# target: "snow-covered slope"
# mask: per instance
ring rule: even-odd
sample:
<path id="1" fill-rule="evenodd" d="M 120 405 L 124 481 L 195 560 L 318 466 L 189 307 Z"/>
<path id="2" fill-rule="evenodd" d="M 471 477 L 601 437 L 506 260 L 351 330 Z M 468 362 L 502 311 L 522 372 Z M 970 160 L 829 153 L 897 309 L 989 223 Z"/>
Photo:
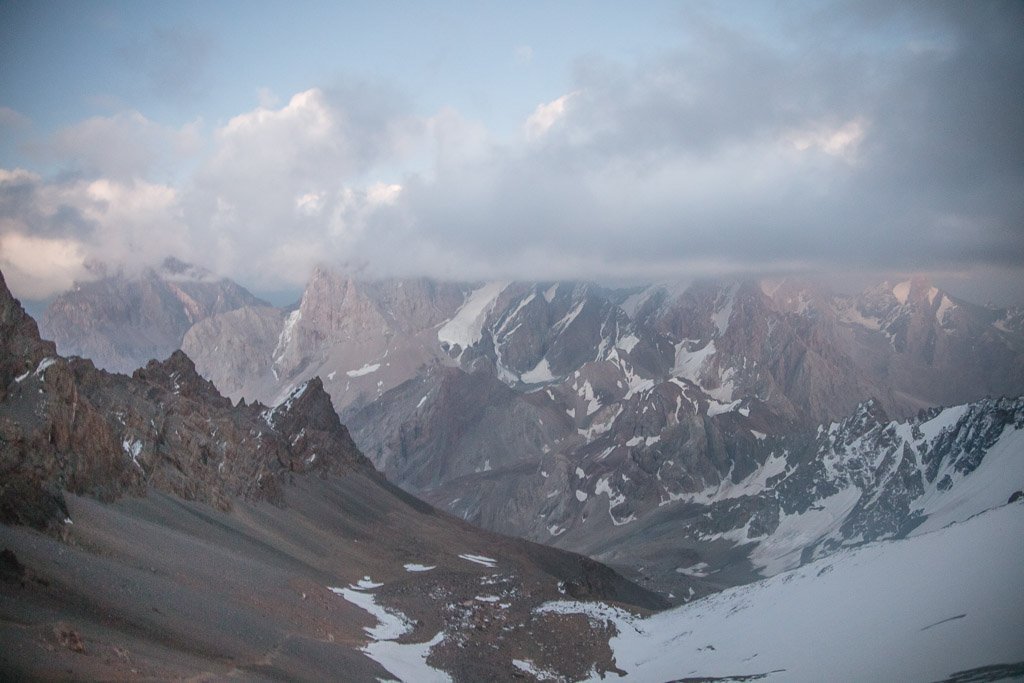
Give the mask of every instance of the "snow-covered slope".
<path id="1" fill-rule="evenodd" d="M 744 676 L 783 681 L 941 681 L 965 671 L 995 666 L 993 677 L 962 680 L 1001 680 L 1024 676 L 1024 592 L 1020 587 L 1024 556 L 1024 504 L 1014 503 L 932 532 L 900 541 L 879 542 L 848 550 L 763 581 L 730 590 L 639 621 L 615 609 L 559 603 L 543 608 L 568 612 L 581 611 L 614 621 L 620 633 L 610 641 L 618 667 L 626 672 L 625 680 L 654 681 L 689 679 L 755 680 Z"/>

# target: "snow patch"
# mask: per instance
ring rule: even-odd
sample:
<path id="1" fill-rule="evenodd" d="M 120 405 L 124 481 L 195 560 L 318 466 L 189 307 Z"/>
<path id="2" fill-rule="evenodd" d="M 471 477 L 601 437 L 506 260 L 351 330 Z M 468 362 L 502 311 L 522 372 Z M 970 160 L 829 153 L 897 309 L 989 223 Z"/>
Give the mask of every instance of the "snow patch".
<path id="1" fill-rule="evenodd" d="M 444 640 L 444 632 L 440 631 L 430 640 L 424 643 L 401 644 L 393 642 L 413 629 L 413 624 L 410 619 L 400 612 L 385 608 L 377 603 L 375 595 L 351 586 L 347 588 L 329 587 L 330 591 L 367 612 L 377 620 L 378 625 L 363 629 L 372 641 L 362 648 L 363 652 L 376 661 L 401 681 L 422 681 L 430 683 L 450 683 L 451 679 L 446 673 L 429 666 L 426 662 L 432 648 Z M 374 584 L 365 576 L 363 581 L 377 588 L 383 584 Z"/>
<path id="2" fill-rule="evenodd" d="M 42 377 L 46 370 L 57 362 L 59 358 L 53 357 L 46 357 L 40 361 L 33 374 L 38 377 Z M 17 381 L 21 381 L 26 377 L 28 373 L 17 378 Z"/>
<path id="3" fill-rule="evenodd" d="M 292 341 L 295 327 L 301 318 L 301 309 L 296 309 L 287 316 L 283 324 L 282 331 L 280 332 L 278 342 L 272 355 L 275 366 Z"/>
<path id="4" fill-rule="evenodd" d="M 357 588 L 362 590 L 373 589 L 383 586 L 383 583 L 375 582 L 369 576 L 365 576 L 355 584 L 349 587 L 353 588 Z"/>
<path id="5" fill-rule="evenodd" d="M 945 325 L 947 314 L 957 308 L 957 305 L 947 296 L 943 294 L 940 304 L 935 314 L 936 319 L 940 325 Z"/>
<path id="6" fill-rule="evenodd" d="M 734 411 L 739 410 L 739 407 L 742 402 L 742 399 L 738 399 L 729 403 L 722 403 L 713 399 L 709 401 L 707 416 L 712 417 Z"/>
<path id="7" fill-rule="evenodd" d="M 390 640 L 395 639 L 403 635 L 413 627 L 407 617 L 399 612 L 389 610 L 378 604 L 375 595 L 353 587 L 341 588 L 329 586 L 329 590 L 369 613 L 377 619 L 378 625 L 371 627 L 364 627 L 365 633 L 374 640 Z"/>
<path id="8" fill-rule="evenodd" d="M 489 557 L 471 554 L 460 554 L 458 558 L 465 560 L 490 568 L 496 568 L 497 560 Z"/>
<path id="9" fill-rule="evenodd" d="M 498 297 L 507 288 L 508 282 L 492 282 L 484 285 L 470 293 L 466 300 L 454 316 L 438 329 L 437 336 L 439 342 L 449 344 L 453 346 L 457 345 L 463 349 L 471 347 L 481 339 L 484 324 Z"/>
<path id="10" fill-rule="evenodd" d="M 602 477 L 597 483 L 595 487 L 595 495 L 606 494 L 609 502 L 608 512 L 612 521 L 615 526 L 621 526 L 635 520 L 635 514 L 630 514 L 626 519 L 618 519 L 612 511 L 627 500 L 624 494 L 614 492 L 611 487 L 608 477 Z"/>
<path id="11" fill-rule="evenodd" d="M 922 496 L 913 501 L 910 506 L 911 511 L 918 511 L 929 516 L 911 535 L 918 535 L 941 528 L 953 522 L 960 522 L 986 510 L 1005 504 L 1011 495 L 1024 485 L 1024 429 L 1017 430 L 1008 425 L 995 443 L 988 450 L 978 466 L 967 475 L 957 471 L 955 465 L 951 463 L 937 473 L 934 481 Z M 948 409 L 925 425 L 941 420 L 948 424 L 949 420 L 942 420 L 946 413 L 955 413 L 960 407 Z M 954 482 L 946 491 L 936 485 L 947 476 Z"/>
<path id="12" fill-rule="evenodd" d="M 143 445 L 142 441 L 138 440 L 124 439 L 122 442 L 122 447 L 125 453 L 131 457 L 134 465 L 140 469 L 142 469 L 141 465 L 138 460 L 138 456 L 140 455 Z"/>
<path id="13" fill-rule="evenodd" d="M 709 566 L 706 562 L 700 562 L 699 563 L 685 567 L 679 567 L 675 569 L 676 573 L 699 578 L 707 577 L 709 574 L 708 570 Z"/>
<path id="14" fill-rule="evenodd" d="M 523 383 L 530 384 L 542 384 L 554 381 L 556 378 L 552 373 L 546 357 L 541 359 L 534 368 L 522 374 L 520 378 Z"/>
<path id="15" fill-rule="evenodd" d="M 432 570 L 436 568 L 435 564 L 430 566 L 417 563 L 408 563 L 403 565 L 405 570 L 408 572 L 424 572 Z"/>
<path id="16" fill-rule="evenodd" d="M 586 303 L 586 299 L 583 299 L 568 313 L 551 328 L 561 331 L 569 327 L 572 323 L 580 314 Z"/>
<path id="17" fill-rule="evenodd" d="M 596 396 L 592 386 L 588 379 L 583 385 L 578 392 L 578 395 L 586 402 L 585 411 L 587 416 L 592 415 L 600 409 L 601 405 L 599 400 Z"/>
<path id="18" fill-rule="evenodd" d="M 347 371 L 346 375 L 350 377 L 359 377 L 367 375 L 377 371 L 380 367 L 380 363 L 375 363 L 373 364 L 367 364 L 355 370 Z"/>
<path id="19" fill-rule="evenodd" d="M 622 338 L 617 342 L 616 347 L 628 353 L 630 353 L 640 340 L 635 334 L 629 334 Z"/>
<path id="20" fill-rule="evenodd" d="M 881 329 L 882 321 L 877 318 L 864 316 L 860 310 L 851 302 L 844 302 L 836 304 L 836 312 L 839 319 L 843 322 L 860 326 L 868 329 L 877 331 Z"/>
<path id="21" fill-rule="evenodd" d="M 538 667 L 532 660 L 528 660 L 512 659 L 513 666 L 528 675 L 539 681 L 554 681 L 561 680 L 562 677 L 556 672 Z"/>
<path id="22" fill-rule="evenodd" d="M 906 304 L 911 287 L 911 283 L 909 280 L 896 284 L 891 290 L 893 295 L 900 304 Z"/>
<path id="23" fill-rule="evenodd" d="M 662 505 L 679 500 L 707 505 L 744 496 L 754 496 L 766 489 L 768 480 L 784 472 L 787 466 L 786 457 L 773 454 L 757 469 L 739 482 L 732 482 L 732 471 L 716 485 L 699 492 L 675 494 L 667 491 L 668 498 L 658 504 Z"/>
<path id="24" fill-rule="evenodd" d="M 673 376 L 688 380 L 700 386 L 700 378 L 710 358 L 716 353 L 715 341 L 710 341 L 703 347 L 695 351 L 686 351 L 686 345 L 690 344 L 695 340 L 683 340 L 676 345 L 675 363 L 672 372 Z"/>

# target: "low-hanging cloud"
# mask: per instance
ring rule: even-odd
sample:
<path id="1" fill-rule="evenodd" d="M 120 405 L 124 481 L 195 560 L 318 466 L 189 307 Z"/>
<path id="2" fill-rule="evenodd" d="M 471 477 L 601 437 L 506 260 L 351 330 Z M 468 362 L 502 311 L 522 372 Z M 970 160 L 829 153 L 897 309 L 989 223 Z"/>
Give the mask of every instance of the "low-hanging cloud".
<path id="1" fill-rule="evenodd" d="M 544 278 L 663 278 L 728 272 L 941 271 L 1024 267 L 1024 138 L 1017 129 L 1024 118 L 1024 11 L 1018 5 L 976 4 L 884 8 L 832 5 L 808 15 L 783 16 L 772 33 L 742 28 L 700 8 L 687 11 L 678 49 L 630 64 L 591 58 L 577 62 L 565 95 L 537 104 L 517 136 L 504 137 L 449 107 L 423 117 L 403 95 L 383 86 L 356 82 L 297 93 L 283 103 L 261 105 L 214 129 L 163 129 L 136 112 L 81 123 L 51 141 L 76 173 L 51 180 L 29 174 L 0 176 L 0 233 L 66 241 L 83 260 L 157 262 L 171 252 L 257 287 L 300 285 L 315 262 L 362 262 L 372 274 Z M 173 183 L 153 177 L 162 160 L 177 154 L 193 155 L 190 175 Z M 97 144 L 114 122 L 135 133 L 136 145 Z"/>

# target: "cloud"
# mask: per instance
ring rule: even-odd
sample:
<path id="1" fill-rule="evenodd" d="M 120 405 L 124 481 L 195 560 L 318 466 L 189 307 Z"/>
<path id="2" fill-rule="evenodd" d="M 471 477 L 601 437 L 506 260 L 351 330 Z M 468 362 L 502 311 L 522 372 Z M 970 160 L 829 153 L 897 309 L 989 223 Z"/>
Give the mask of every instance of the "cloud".
<path id="1" fill-rule="evenodd" d="M 789 136 L 789 140 L 793 147 L 799 151 L 804 152 L 816 150 L 833 156 L 837 156 L 852 162 L 856 160 L 857 151 L 867 132 L 867 125 L 863 118 L 856 118 L 837 126 L 832 126 L 826 123 L 815 125 L 805 129 L 792 131 Z"/>
<path id="2" fill-rule="evenodd" d="M 562 96 L 550 102 L 538 105 L 534 111 L 527 119 L 524 125 L 524 130 L 528 139 L 534 140 L 545 134 L 565 116 L 567 106 L 572 98 L 576 96 L 579 92 L 574 92 Z"/>
<path id="3" fill-rule="evenodd" d="M 295 94 L 282 107 L 264 105 L 234 117 L 213 133 L 212 148 L 180 202 L 186 221 L 200 235 L 204 225 L 210 234 L 200 239 L 209 245 L 204 251 L 205 265 L 267 287 L 302 284 L 313 264 L 327 260 L 349 260 L 361 238 L 370 211 L 389 202 L 395 193 L 392 183 L 382 183 L 374 169 L 399 162 L 423 147 L 429 123 L 410 115 L 408 102 L 391 90 L 364 83 L 346 83 L 333 88 L 316 88 Z"/>
<path id="4" fill-rule="evenodd" d="M 95 262 L 104 263 L 132 272 L 161 261 L 167 254 L 198 255 L 191 230 L 181 219 L 178 194 L 173 187 L 138 180 L 122 181 L 73 177 L 52 181 L 22 170 L 0 170 L 0 259 L 4 272 L 17 271 L 10 279 L 12 290 L 22 297 L 42 298 L 66 289 L 74 280 L 90 276 L 84 264 Z"/>
<path id="5" fill-rule="evenodd" d="M 55 293 L 69 289 L 75 281 L 87 276 L 87 270 L 84 264 L 85 258 L 78 244 L 70 240 L 41 238 L 15 233 L 0 234 L 0 267 L 11 290 L 21 297 L 33 300 L 43 299 Z"/>
<path id="6" fill-rule="evenodd" d="M 1005 6 L 957 6 L 956 11 L 901 10 L 872 19 L 853 6 L 832 5 L 829 19 L 859 28 L 853 35 L 823 35 L 795 16 L 773 35 L 700 16 L 678 51 L 631 64 L 591 58 L 577 65 L 571 96 L 539 105 L 523 125 L 531 146 L 503 145 L 458 167 L 445 166 L 408 184 L 401 205 L 415 220 L 416 253 L 441 255 L 475 273 L 523 271 L 564 275 L 570 262 L 581 277 L 599 277 L 632 269 L 639 278 L 649 270 L 687 272 L 890 269 L 917 270 L 1024 265 L 1023 137 L 1019 131 L 1024 89 L 1024 44 L 1011 16 L 1022 12 Z"/>
<path id="7" fill-rule="evenodd" d="M 131 111 L 82 122 L 56 135 L 52 147 L 75 173 L 47 180 L 23 171 L 0 171 L 0 233 L 70 244 L 86 259 L 156 263 L 170 252 L 257 287 L 301 286 L 314 263 L 365 262 L 368 274 L 454 277 L 642 279 L 729 273 L 878 271 L 1017 272 L 1024 270 L 1024 136 L 1019 133 L 1024 87 L 1024 9 L 998 4 L 882 6 L 875 13 L 856 4 L 828 4 L 803 15 L 788 5 L 769 27 L 739 21 L 716 5 L 687 5 L 677 49 L 630 62 L 590 56 L 575 64 L 565 96 L 534 104 L 517 137 L 505 138 L 450 106 L 419 115 L 407 97 L 379 84 L 351 82 L 295 93 L 285 101 L 261 95 L 261 104 L 202 136 L 196 127 L 164 128 Z M 183 180 L 157 177 L 184 149 L 196 163 Z M 55 261 L 54 287 L 78 267 L 68 258 Z"/>
<path id="8" fill-rule="evenodd" d="M 136 111 L 124 111 L 108 117 L 94 117 L 57 131 L 45 147 L 46 155 L 61 162 L 77 173 L 93 177 L 109 177 L 121 180 L 148 176 L 157 169 L 169 173 L 177 161 L 198 154 L 201 143 L 200 123 L 195 122 L 176 129 L 155 123 Z"/>

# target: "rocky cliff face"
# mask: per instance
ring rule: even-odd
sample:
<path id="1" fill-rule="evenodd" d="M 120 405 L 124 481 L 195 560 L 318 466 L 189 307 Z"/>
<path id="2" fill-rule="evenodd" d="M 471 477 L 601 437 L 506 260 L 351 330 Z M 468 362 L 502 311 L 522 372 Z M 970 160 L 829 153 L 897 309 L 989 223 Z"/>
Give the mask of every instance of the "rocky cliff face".
<path id="1" fill-rule="evenodd" d="M 246 306 L 266 305 L 240 286 L 229 280 L 216 278 L 207 272 L 169 257 L 160 268 L 145 270 L 135 278 L 119 274 L 77 284 L 74 289 L 55 298 L 45 310 L 41 326 L 44 336 L 54 339 L 61 354 L 65 356 L 75 355 L 90 358 L 99 367 L 108 371 L 127 373 L 155 358 L 164 358 L 180 347 L 185 333 L 199 320 Z"/>

